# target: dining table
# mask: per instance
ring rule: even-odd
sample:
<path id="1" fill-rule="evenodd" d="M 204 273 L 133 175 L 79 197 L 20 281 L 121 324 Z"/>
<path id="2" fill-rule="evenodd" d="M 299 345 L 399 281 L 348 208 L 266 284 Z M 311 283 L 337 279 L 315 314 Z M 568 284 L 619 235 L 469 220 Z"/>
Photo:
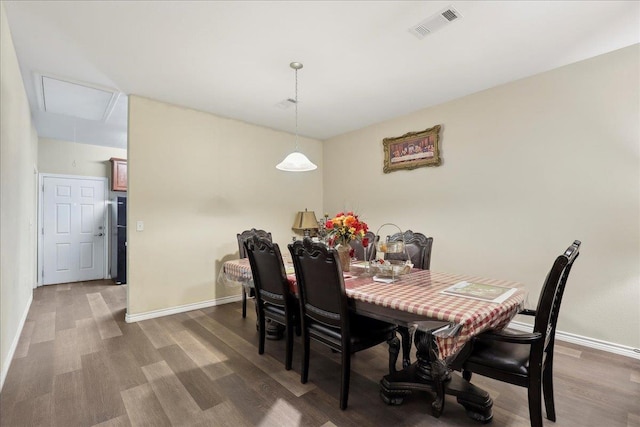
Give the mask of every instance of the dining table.
<path id="1" fill-rule="evenodd" d="M 436 394 L 432 406 L 432 414 L 438 418 L 443 411 L 445 395 L 454 395 L 472 419 L 486 423 L 492 419 L 492 400 L 488 393 L 464 379 L 449 368 L 449 364 L 473 336 L 488 330 L 502 330 L 523 307 L 527 299 L 527 293 L 523 284 L 514 281 L 486 278 L 472 275 L 412 269 L 407 273 L 388 279 L 382 280 L 370 272 L 371 264 L 362 262 L 353 262 L 349 272 L 344 272 L 344 281 L 350 309 L 359 314 L 390 322 L 409 329 L 413 332 L 417 360 L 413 363 L 404 363 L 402 369 L 384 376 L 380 382 L 381 399 L 388 404 L 398 405 L 414 391 L 430 391 Z M 248 286 L 252 285 L 251 269 L 248 259 L 234 259 L 225 261 L 219 277 L 226 283 L 238 283 Z M 502 298 L 490 299 L 450 291 L 463 284 L 504 290 Z M 295 272 L 289 259 L 285 259 L 285 267 L 292 293 L 297 293 Z"/>

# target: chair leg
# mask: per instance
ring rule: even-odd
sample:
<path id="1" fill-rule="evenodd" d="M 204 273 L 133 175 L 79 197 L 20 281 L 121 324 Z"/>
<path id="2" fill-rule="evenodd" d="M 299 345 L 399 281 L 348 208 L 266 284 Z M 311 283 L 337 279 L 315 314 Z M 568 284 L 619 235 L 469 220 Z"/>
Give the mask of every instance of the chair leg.
<path id="1" fill-rule="evenodd" d="M 543 376 L 542 380 L 546 414 L 548 419 L 555 422 L 556 421 L 555 406 L 554 401 L 553 378 L 553 359 L 551 353 L 547 359 L 543 371 Z"/>
<path id="2" fill-rule="evenodd" d="M 400 350 L 400 341 L 394 333 L 394 337 L 387 341 L 389 348 L 389 374 L 396 372 L 396 365 Z"/>
<path id="3" fill-rule="evenodd" d="M 302 333 L 303 349 L 303 353 L 301 373 L 301 383 L 305 384 L 308 380 L 309 361 L 310 343 L 308 334 L 303 329 Z"/>
<path id="4" fill-rule="evenodd" d="M 293 341 L 293 322 L 290 320 L 288 325 L 286 327 L 286 344 L 285 367 L 286 370 L 292 370 L 292 363 Z"/>
<path id="5" fill-rule="evenodd" d="M 242 290 L 242 318 L 246 318 L 246 314 L 247 298 L 246 288 L 243 285 Z"/>
<path id="6" fill-rule="evenodd" d="M 341 380 L 340 403 L 340 409 L 343 410 L 347 409 L 349 389 L 350 379 L 350 366 L 351 356 L 350 351 L 344 351 L 347 349 L 343 349 L 342 354 L 342 375 Z"/>
<path id="7" fill-rule="evenodd" d="M 402 346 L 403 354 L 402 367 L 405 368 L 410 365 L 410 354 L 412 342 L 412 334 L 410 330 L 406 327 L 402 326 L 398 326 L 398 331 L 402 338 Z"/>
<path id="8" fill-rule="evenodd" d="M 542 391 L 541 388 L 541 381 L 530 381 L 528 389 L 528 399 L 530 418 L 531 427 L 542 427 L 543 425 L 542 417 L 541 398 Z"/>
<path id="9" fill-rule="evenodd" d="M 469 382 L 470 381 L 472 376 L 472 372 L 467 370 L 462 369 L 462 375 L 463 379 L 464 379 Z"/>
<path id="10" fill-rule="evenodd" d="M 260 313 L 258 313 L 258 321 L 259 343 L 259 354 L 264 354 L 265 341 L 266 331 L 265 319 L 264 314 Z"/>
<path id="11" fill-rule="evenodd" d="M 293 322 L 292 322 L 295 326 L 295 330 L 296 336 L 301 336 L 301 323 L 299 315 L 295 314 L 293 318 Z"/>

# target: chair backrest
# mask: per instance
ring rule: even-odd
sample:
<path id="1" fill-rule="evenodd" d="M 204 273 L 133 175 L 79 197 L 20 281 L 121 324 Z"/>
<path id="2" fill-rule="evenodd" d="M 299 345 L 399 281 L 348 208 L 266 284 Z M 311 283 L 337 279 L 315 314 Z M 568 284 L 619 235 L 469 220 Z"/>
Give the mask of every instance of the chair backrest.
<path id="1" fill-rule="evenodd" d="M 314 321 L 335 329 L 341 328 L 344 336 L 348 336 L 348 308 L 343 275 L 340 267 L 338 254 L 336 250 L 328 247 L 322 243 L 314 243 L 309 238 L 302 241 L 296 241 L 288 245 L 294 264 L 302 319 L 309 318 Z"/>
<path id="2" fill-rule="evenodd" d="M 362 243 L 362 242 L 358 240 L 354 240 L 350 242 L 350 246 L 354 249 L 354 255 L 356 259 L 361 260 L 370 260 L 374 258 L 376 250 L 375 245 L 375 233 L 368 231 L 370 232 L 365 233 L 364 238 L 366 238 L 368 242 L 368 246 L 365 248 Z"/>
<path id="3" fill-rule="evenodd" d="M 409 257 L 415 268 L 424 269 L 430 269 L 430 261 L 433 241 L 433 237 L 428 237 L 421 233 L 415 233 L 411 230 L 408 230 L 403 233 L 397 233 L 387 237 L 387 241 L 390 242 L 404 240 L 405 247 Z M 406 260 L 407 254 L 387 254 L 387 259 L 392 260 Z"/>
<path id="4" fill-rule="evenodd" d="M 271 233 L 264 230 L 260 230 L 253 228 L 250 230 L 246 230 L 241 233 L 237 234 L 238 247 L 239 251 L 239 258 L 247 258 L 247 255 L 244 243 L 247 239 L 255 235 L 260 236 L 258 237 L 268 238 L 269 241 L 272 241 L 272 237 Z"/>
<path id="5" fill-rule="evenodd" d="M 579 255 L 580 241 L 575 240 L 573 244 L 561 255 L 557 257 L 545 280 L 539 299 L 536 311 L 534 327 L 534 332 L 538 332 L 542 334 L 543 338 L 543 349 L 545 352 L 552 351 L 560 306 L 567 280 L 573 264 Z"/>
<path id="6" fill-rule="evenodd" d="M 278 245 L 271 242 L 270 238 L 255 235 L 245 240 L 244 245 L 251 267 L 253 280 L 256 291 L 256 298 L 259 305 L 264 301 L 278 306 L 285 307 L 289 293 L 289 285 L 284 266 L 280 250 Z"/>

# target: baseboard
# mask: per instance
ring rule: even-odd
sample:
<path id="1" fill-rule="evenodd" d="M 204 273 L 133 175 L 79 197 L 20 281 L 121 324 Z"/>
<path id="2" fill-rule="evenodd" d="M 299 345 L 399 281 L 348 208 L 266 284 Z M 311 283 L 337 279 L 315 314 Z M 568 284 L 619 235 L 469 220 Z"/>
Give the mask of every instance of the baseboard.
<path id="1" fill-rule="evenodd" d="M 9 369 L 19 342 L 23 328 L 27 318 L 29 310 L 33 300 L 33 290 L 29 296 L 28 302 L 22 316 L 15 336 L 8 352 L 5 365 L 2 366 L 2 370 L 0 376 L 0 392 L 2 389 Z"/>
<path id="2" fill-rule="evenodd" d="M 140 321 L 176 314 L 200 309 L 234 302 L 241 301 L 241 295 L 237 295 L 200 302 L 162 309 L 131 315 L 128 313 L 125 314 L 125 321 L 128 323 L 132 323 Z"/>
<path id="3" fill-rule="evenodd" d="M 640 350 L 635 348 L 592 338 L 557 330 L 556 333 L 556 340 L 572 343 L 590 348 L 604 351 L 628 357 L 640 360 Z M 533 326 L 523 322 L 513 321 L 509 325 L 510 328 L 520 331 L 527 332 L 531 332 Z"/>

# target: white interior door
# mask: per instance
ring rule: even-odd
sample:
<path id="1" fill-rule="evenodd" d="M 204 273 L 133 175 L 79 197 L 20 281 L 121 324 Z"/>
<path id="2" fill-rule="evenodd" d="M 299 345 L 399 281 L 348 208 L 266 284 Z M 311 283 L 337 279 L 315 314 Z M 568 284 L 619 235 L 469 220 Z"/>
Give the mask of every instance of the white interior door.
<path id="1" fill-rule="evenodd" d="M 105 258 L 106 221 L 105 178 L 69 177 L 55 177 L 45 176 L 43 180 L 42 233 L 43 262 L 42 269 L 42 284 L 53 284 L 101 279 L 105 278 Z"/>

